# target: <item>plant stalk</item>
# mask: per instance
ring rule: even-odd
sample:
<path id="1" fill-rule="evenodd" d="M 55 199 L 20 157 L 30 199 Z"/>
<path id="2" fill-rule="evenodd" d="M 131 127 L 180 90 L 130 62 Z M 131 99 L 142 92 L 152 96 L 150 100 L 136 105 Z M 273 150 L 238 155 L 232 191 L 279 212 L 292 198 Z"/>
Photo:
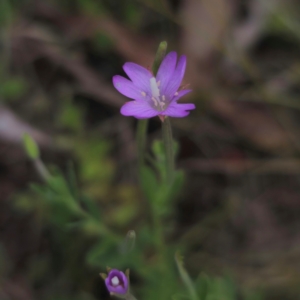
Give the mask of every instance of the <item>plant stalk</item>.
<path id="1" fill-rule="evenodd" d="M 138 170 L 140 174 L 141 170 L 141 169 L 144 163 L 145 154 L 146 142 L 146 137 L 148 126 L 148 119 L 143 119 L 138 121 L 136 136 L 137 143 L 138 161 Z"/>
<path id="2" fill-rule="evenodd" d="M 170 119 L 167 116 L 162 123 L 163 140 L 164 144 L 165 151 L 166 175 L 167 183 L 170 184 L 173 182 L 174 172 L 174 157 L 173 144 L 172 131 Z"/>

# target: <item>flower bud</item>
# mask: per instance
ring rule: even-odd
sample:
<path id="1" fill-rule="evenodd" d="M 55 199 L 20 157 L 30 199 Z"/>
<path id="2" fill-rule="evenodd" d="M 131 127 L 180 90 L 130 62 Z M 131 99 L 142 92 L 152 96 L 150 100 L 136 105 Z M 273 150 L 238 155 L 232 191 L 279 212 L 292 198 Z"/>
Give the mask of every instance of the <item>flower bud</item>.
<path id="1" fill-rule="evenodd" d="M 123 272 L 116 269 L 112 269 L 110 270 L 109 270 L 108 274 L 105 279 L 105 283 L 107 288 L 111 295 L 112 294 L 121 297 L 127 294 L 129 289 L 129 280 L 127 276 Z M 99 274 L 103 277 L 106 277 L 102 275 L 104 274 Z"/>

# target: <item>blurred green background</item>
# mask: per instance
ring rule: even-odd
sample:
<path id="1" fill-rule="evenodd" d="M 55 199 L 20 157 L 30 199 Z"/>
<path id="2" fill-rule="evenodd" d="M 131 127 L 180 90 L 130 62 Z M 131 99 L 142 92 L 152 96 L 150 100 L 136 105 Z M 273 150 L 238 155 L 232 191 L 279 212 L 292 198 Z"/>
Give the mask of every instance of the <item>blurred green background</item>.
<path id="1" fill-rule="evenodd" d="M 199 300 L 264 299 L 268 300 L 299 299 L 300 291 L 300 64 L 300 3 L 294 0 L 9 0 L 0 0 L 0 280 L 0 300 L 83 300 L 110 299 L 100 275 L 107 266 L 124 270 L 130 268 L 133 293 L 140 299 L 187 299 L 174 258 L 177 249 L 185 256 L 185 267 L 199 291 Z M 135 136 L 137 120 L 120 115 L 119 109 L 126 99 L 113 88 L 111 78 L 117 74 L 125 75 L 121 66 L 129 60 L 151 69 L 158 43 L 168 41 L 168 49 L 187 55 L 188 63 L 184 82 L 194 90 L 180 101 L 195 102 L 197 108 L 186 119 L 172 119 L 173 133 L 180 146 L 176 165 L 186 173 L 182 190 L 175 191 L 171 201 L 160 206 L 159 201 L 155 204 L 162 219 L 164 245 L 156 245 L 151 227 L 150 204 L 139 185 L 140 181 L 136 168 L 137 158 Z M 22 143 L 25 131 L 38 143 L 43 161 L 52 175 L 51 181 L 45 184 L 32 160 L 27 157 Z M 159 118 L 149 120 L 148 150 L 161 135 Z M 135 247 L 128 250 L 128 230 L 136 231 Z M 159 247 L 164 247 L 166 262 L 162 268 Z M 148 193 L 152 188 L 154 179 L 148 174 Z"/>

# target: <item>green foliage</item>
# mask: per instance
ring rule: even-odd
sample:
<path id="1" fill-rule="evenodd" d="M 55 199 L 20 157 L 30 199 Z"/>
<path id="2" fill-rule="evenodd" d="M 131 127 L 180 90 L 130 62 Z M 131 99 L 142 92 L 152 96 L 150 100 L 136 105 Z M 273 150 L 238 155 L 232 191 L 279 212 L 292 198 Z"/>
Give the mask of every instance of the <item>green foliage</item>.
<path id="1" fill-rule="evenodd" d="M 125 13 L 125 17 L 126 23 L 130 25 L 132 28 L 136 28 L 140 22 L 141 18 L 141 14 L 136 4 L 131 1 L 128 1 L 126 5 Z"/>
<path id="2" fill-rule="evenodd" d="M 82 128 L 84 114 L 85 112 L 83 108 L 75 105 L 70 104 L 70 99 L 62 99 L 64 100 L 61 106 L 60 114 L 57 117 L 57 123 L 62 127 L 73 130 L 78 133 Z"/>
<path id="3" fill-rule="evenodd" d="M 41 185 L 32 185 L 33 190 L 45 201 L 46 208 L 49 214 L 48 216 L 50 220 L 60 226 L 66 225 L 70 222 L 80 218 L 84 217 L 84 212 L 79 205 L 79 204 L 74 198 L 65 179 L 62 174 L 57 170 L 54 175 L 52 175 L 48 182 L 48 185 L 43 186 Z"/>
<path id="4" fill-rule="evenodd" d="M 107 35 L 106 34 L 101 32 L 97 32 L 94 37 L 93 40 L 93 45 L 97 51 L 101 52 L 101 53 L 109 51 L 112 47 L 113 46 L 113 42 L 111 38 Z"/>
<path id="5" fill-rule="evenodd" d="M 97 17 L 100 15 L 105 13 L 105 9 L 101 1 L 87 0 L 76 0 L 76 2 L 79 8 L 79 10 L 86 14 L 90 16 Z"/>
<path id="6" fill-rule="evenodd" d="M 209 288 L 211 281 L 211 280 L 206 274 L 202 273 L 198 276 L 198 277 L 195 283 L 196 292 L 199 297 L 200 300 L 205 300 L 209 292 Z"/>
<path id="7" fill-rule="evenodd" d="M 0 93 L 1 97 L 7 101 L 10 100 L 18 99 L 20 97 L 26 92 L 27 86 L 26 82 L 21 78 L 11 78 L 1 83 L 0 89 Z"/>
<path id="8" fill-rule="evenodd" d="M 193 300 L 199 300 L 199 298 L 197 294 L 193 283 L 189 275 L 185 269 L 183 263 L 183 257 L 177 252 L 175 256 L 175 259 L 181 278 L 185 285 L 189 294 L 190 299 Z"/>
<path id="9" fill-rule="evenodd" d="M 25 133 L 23 136 L 23 142 L 24 148 L 26 153 L 29 158 L 34 160 L 35 159 L 39 158 L 40 154 L 39 152 L 39 148 L 35 141 L 34 140 L 29 134 Z"/>
<path id="10" fill-rule="evenodd" d="M 204 300 L 215 300 L 219 299 L 230 300 L 237 299 L 238 297 L 236 288 L 234 284 L 231 279 L 227 278 L 214 278 L 210 280 L 208 287 L 208 291 Z"/>
<path id="11" fill-rule="evenodd" d="M 156 209 L 159 214 L 164 215 L 171 211 L 171 201 L 175 200 L 178 195 L 181 191 L 185 180 L 184 172 L 180 171 L 176 171 L 174 175 L 174 182 L 170 185 L 165 182 L 160 182 L 158 181 L 156 172 L 151 168 L 147 166 L 143 166 L 141 174 L 141 182 L 142 188 L 147 198 L 152 204 L 155 210 Z M 164 177 L 164 172 L 160 173 L 160 177 Z"/>
<path id="12" fill-rule="evenodd" d="M 12 18 L 13 12 L 13 10 L 11 4 L 9 0 L 3 0 L 1 1 L 0 2 L 0 26 L 8 25 L 8 22 L 9 24 Z"/>
<path id="13" fill-rule="evenodd" d="M 183 257 L 177 252 L 175 256 L 175 260 L 177 265 L 180 276 L 186 288 L 187 294 L 175 295 L 175 299 L 184 299 L 199 300 L 235 300 L 239 299 L 250 300 L 263 299 L 261 294 L 255 293 L 244 292 L 238 291 L 237 287 L 231 277 L 226 276 L 224 277 L 217 277 L 213 278 L 203 273 L 200 274 L 195 281 L 192 280 L 185 268 L 183 261 Z"/>
<path id="14" fill-rule="evenodd" d="M 174 180 L 170 185 L 166 180 L 165 160 L 166 160 L 165 154 L 164 147 L 162 142 L 155 140 L 152 146 L 152 150 L 154 155 L 154 159 L 149 159 L 151 166 L 143 165 L 141 169 L 141 184 L 144 194 L 155 210 L 157 214 L 161 217 L 171 212 L 172 203 L 178 196 L 182 190 L 185 181 L 185 177 L 184 172 L 178 170 L 174 172 Z M 178 152 L 178 147 L 176 143 L 174 143 L 175 152 Z"/>
<path id="15" fill-rule="evenodd" d="M 82 163 L 81 170 L 81 175 L 83 180 L 91 181 L 96 180 L 98 181 L 105 180 L 109 181 L 111 179 L 114 170 L 112 162 L 107 155 L 110 149 L 110 144 L 106 141 L 102 139 L 90 137 L 89 141 L 82 139 L 77 139 L 75 147 L 76 154 Z"/>

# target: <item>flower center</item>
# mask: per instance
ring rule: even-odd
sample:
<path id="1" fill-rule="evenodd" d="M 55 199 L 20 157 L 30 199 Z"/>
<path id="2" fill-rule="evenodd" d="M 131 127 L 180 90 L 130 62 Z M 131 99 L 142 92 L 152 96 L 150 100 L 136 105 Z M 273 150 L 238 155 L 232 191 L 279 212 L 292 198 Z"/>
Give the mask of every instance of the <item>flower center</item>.
<path id="1" fill-rule="evenodd" d="M 164 95 L 160 96 L 160 92 L 159 87 L 160 82 L 157 82 L 155 77 L 152 77 L 150 80 L 150 84 L 152 96 L 151 99 L 153 102 L 156 109 L 160 110 L 164 110 L 166 107 L 166 99 Z"/>
<path id="2" fill-rule="evenodd" d="M 111 280 L 112 285 L 114 286 L 118 286 L 120 282 L 118 277 L 116 276 L 114 276 Z"/>

